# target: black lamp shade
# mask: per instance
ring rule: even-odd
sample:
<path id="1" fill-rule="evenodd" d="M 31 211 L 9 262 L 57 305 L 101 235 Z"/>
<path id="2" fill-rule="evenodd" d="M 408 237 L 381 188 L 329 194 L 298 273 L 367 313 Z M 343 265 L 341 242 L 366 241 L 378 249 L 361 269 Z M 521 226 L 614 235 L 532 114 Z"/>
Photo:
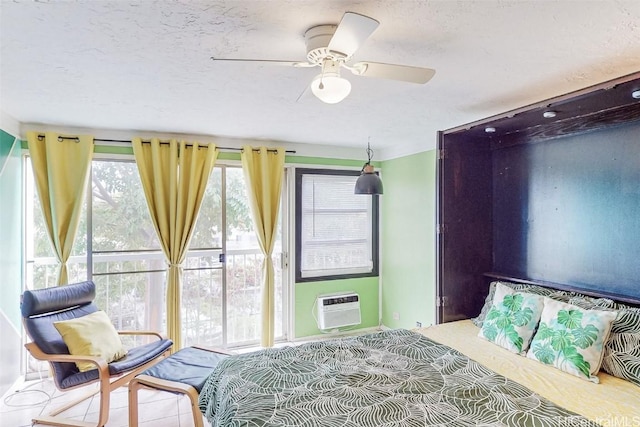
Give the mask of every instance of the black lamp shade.
<path id="1" fill-rule="evenodd" d="M 355 187 L 354 194 L 364 194 L 379 195 L 383 194 L 383 185 L 381 180 L 378 175 L 372 172 L 363 172 L 358 178 L 356 182 Z"/>

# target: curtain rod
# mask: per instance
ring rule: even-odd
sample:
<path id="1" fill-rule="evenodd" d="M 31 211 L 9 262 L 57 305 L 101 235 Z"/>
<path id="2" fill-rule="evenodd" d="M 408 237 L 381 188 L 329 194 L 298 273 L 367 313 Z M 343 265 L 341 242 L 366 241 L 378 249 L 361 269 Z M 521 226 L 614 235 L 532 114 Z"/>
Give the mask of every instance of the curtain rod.
<path id="1" fill-rule="evenodd" d="M 94 138 L 94 141 L 105 142 L 129 143 L 133 142 L 130 140 L 104 139 L 98 138 Z M 226 147 L 222 147 L 216 146 L 216 150 L 239 151 L 243 151 L 243 148 Z M 80 140 L 76 137 L 58 136 L 58 141 L 67 140 L 76 140 L 77 143 Z M 295 154 L 297 152 L 294 150 L 285 150 L 285 153 L 291 154 Z M 38 140 L 43 140 L 45 136 L 42 134 L 38 134 Z M 160 141 L 160 144 L 169 144 L 169 140 L 165 141 Z M 268 149 L 267 152 L 277 152 L 277 149 Z M 142 140 L 143 143 L 150 143 L 150 140 Z M 186 143 L 185 146 L 191 146 L 194 144 Z M 260 150 L 254 147 L 253 151 L 258 151 Z"/>

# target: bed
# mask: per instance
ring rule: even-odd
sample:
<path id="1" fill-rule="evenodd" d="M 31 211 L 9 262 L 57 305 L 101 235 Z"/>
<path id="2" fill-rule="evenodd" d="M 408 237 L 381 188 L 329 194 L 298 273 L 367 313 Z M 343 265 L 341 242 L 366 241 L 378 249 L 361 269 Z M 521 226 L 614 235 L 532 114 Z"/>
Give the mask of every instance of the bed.
<path id="1" fill-rule="evenodd" d="M 600 372 L 597 384 L 511 352 L 478 336 L 480 328 L 469 319 L 413 330 L 389 330 L 367 335 L 308 343 L 299 346 L 265 350 L 226 358 L 208 378 L 200 394 L 199 408 L 213 427 L 230 426 L 429 426 L 433 425 L 470 426 L 543 426 L 640 425 L 640 385 Z"/>
<path id="2" fill-rule="evenodd" d="M 212 426 L 479 426 L 589 426 L 640 426 L 640 224 L 640 72 L 438 133 L 437 153 L 436 320 L 439 325 L 413 331 L 399 330 L 229 357 L 210 374 L 199 397 L 199 407 Z M 500 324 L 507 318 L 494 304 L 513 310 L 520 297 L 536 315 L 514 316 L 509 325 Z M 530 331 L 529 342 L 512 332 Z"/>

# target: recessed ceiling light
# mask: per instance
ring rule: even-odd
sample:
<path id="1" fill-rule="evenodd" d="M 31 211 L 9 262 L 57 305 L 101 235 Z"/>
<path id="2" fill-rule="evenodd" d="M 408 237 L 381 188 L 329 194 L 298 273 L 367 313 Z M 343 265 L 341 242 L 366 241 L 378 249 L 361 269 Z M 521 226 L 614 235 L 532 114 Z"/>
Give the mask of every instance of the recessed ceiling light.
<path id="1" fill-rule="evenodd" d="M 543 117 L 546 118 L 552 118 L 556 117 L 557 113 L 554 111 L 546 111 L 543 113 Z"/>
<path id="2" fill-rule="evenodd" d="M 637 91 L 632 92 L 632 97 L 635 99 L 640 99 L 640 90 L 635 90 Z"/>
<path id="3" fill-rule="evenodd" d="M 496 130 L 496 128 L 494 127 L 486 127 L 485 130 L 486 133 L 494 133 Z"/>

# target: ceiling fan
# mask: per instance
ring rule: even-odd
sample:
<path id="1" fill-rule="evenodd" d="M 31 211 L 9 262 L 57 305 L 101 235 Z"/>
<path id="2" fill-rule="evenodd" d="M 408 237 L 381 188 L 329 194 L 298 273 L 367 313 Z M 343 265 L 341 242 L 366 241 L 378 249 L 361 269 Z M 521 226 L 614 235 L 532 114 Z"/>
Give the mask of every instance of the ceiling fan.
<path id="1" fill-rule="evenodd" d="M 304 35 L 307 49 L 307 61 L 262 60 L 258 59 L 226 59 L 210 57 L 215 61 L 257 62 L 298 67 L 321 67 L 321 73 L 314 78 L 310 86 L 313 94 L 325 103 L 333 104 L 341 101 L 347 97 L 351 90 L 351 83 L 340 76 L 341 67 L 351 71 L 354 75 L 389 79 L 421 84 L 428 82 L 435 75 L 435 70 L 428 68 L 364 61 L 351 64 L 349 62 L 353 55 L 378 26 L 379 22 L 372 18 L 353 12 L 346 12 L 338 25 L 323 25 L 315 26 L 307 30 Z"/>

